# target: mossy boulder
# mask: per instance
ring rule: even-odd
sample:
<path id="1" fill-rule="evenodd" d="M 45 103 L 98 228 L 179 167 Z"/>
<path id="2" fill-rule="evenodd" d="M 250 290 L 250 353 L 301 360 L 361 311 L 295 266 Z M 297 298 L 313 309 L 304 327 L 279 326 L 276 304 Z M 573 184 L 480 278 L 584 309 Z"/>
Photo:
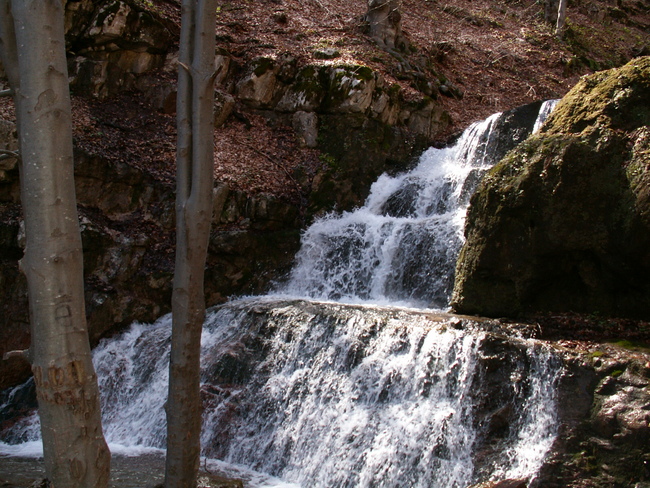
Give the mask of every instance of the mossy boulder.
<path id="1" fill-rule="evenodd" d="M 357 65 L 346 66 L 342 65 L 328 70 L 326 83 L 328 87 L 323 104 L 325 111 L 329 112 L 356 113 L 365 113 L 370 106 L 372 102 L 376 84 L 376 73 L 371 69 L 365 66 Z"/>
<path id="2" fill-rule="evenodd" d="M 648 318 L 650 311 L 650 57 L 635 59 L 625 66 L 583 78 L 558 105 L 540 133 L 527 139 L 490 171 L 472 197 L 465 230 L 466 240 L 458 261 L 452 307 L 457 312 L 493 316 L 511 316 L 540 311 L 568 311 Z"/>
<path id="3" fill-rule="evenodd" d="M 325 95 L 326 88 L 323 84 L 321 72 L 325 69 L 311 64 L 302 68 L 297 75 L 294 82 L 290 85 L 276 106 L 276 110 L 283 112 L 292 112 L 301 111 L 312 112 L 319 109 Z"/>

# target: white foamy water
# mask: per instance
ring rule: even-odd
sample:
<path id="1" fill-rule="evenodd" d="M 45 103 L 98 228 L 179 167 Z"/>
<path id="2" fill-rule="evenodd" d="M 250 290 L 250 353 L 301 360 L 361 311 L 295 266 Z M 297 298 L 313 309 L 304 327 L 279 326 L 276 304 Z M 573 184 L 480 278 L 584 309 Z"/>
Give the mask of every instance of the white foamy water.
<path id="1" fill-rule="evenodd" d="M 555 99 L 551 100 L 544 101 L 541 107 L 537 118 L 534 125 L 532 132 L 536 133 L 540 130 L 542 126 L 560 100 Z"/>
<path id="2" fill-rule="evenodd" d="M 489 467 L 475 465 L 475 454 L 487 441 L 480 419 L 484 416 L 482 383 L 489 383 L 482 360 L 489 357 L 490 337 L 480 330 L 455 328 L 456 322 L 409 310 L 309 302 L 275 302 L 265 299 L 234 302 L 209 313 L 202 340 L 204 415 L 202 441 L 204 456 L 220 459 L 220 470 L 249 480 L 251 487 L 287 483 L 305 487 L 404 487 L 465 488 L 480 474 L 489 477 L 531 476 L 539 467 L 556 434 L 554 410 L 557 369 L 548 366 L 554 361 L 548 350 L 533 342 L 514 339 L 511 355 L 520 358 L 502 366 L 511 378 L 521 378 L 503 389 L 503 404 L 512 405 L 513 413 L 510 430 L 492 456 Z M 94 354 L 101 389 L 105 434 L 115 453 L 135 455 L 164 447 L 166 389 L 160 386 L 168 368 L 164 359 L 169 353 L 170 317 L 164 317 L 152 326 L 135 325 L 119 338 L 102 342 Z M 0 451 L 22 456 L 37 448 L 36 442 L 14 446 L 0 445 Z M 18 439 L 35 433 L 15 432 Z"/>
<path id="3" fill-rule="evenodd" d="M 447 305 L 453 283 L 453 270 L 457 255 L 463 242 L 463 228 L 469 197 L 481 175 L 492 165 L 487 148 L 490 134 L 500 114 L 495 114 L 484 121 L 471 126 L 453 147 L 442 149 L 429 149 L 421 156 L 419 164 L 412 171 L 396 176 L 382 175 L 373 185 L 365 205 L 356 211 L 329 215 L 317 221 L 307 229 L 302 238 L 302 244 L 288 282 L 277 291 L 290 295 L 354 303 L 401 304 L 410 306 L 443 308 Z"/>

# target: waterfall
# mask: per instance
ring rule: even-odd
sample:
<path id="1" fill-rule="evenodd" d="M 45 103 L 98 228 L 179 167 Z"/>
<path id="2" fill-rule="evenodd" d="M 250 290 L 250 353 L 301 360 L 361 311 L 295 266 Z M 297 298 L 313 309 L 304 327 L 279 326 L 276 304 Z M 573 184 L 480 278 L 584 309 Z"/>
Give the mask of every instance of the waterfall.
<path id="1" fill-rule="evenodd" d="M 302 237 L 302 244 L 288 282 L 277 288 L 277 292 L 288 295 L 352 303 L 399 304 L 416 307 L 447 308 L 453 285 L 453 273 L 458 253 L 464 241 L 463 232 L 466 212 L 470 197 L 484 173 L 495 163 L 497 141 L 492 136 L 502 114 L 498 113 L 468 127 L 453 146 L 442 149 L 430 148 L 422 155 L 414 170 L 395 176 L 383 175 L 373 184 L 364 206 L 351 212 L 328 215 L 318 220 L 305 231 Z M 551 100 L 542 104 L 532 132 L 538 131 L 558 100 Z"/>
<path id="2" fill-rule="evenodd" d="M 557 435 L 556 388 L 562 371 L 558 360 L 549 348 L 491 325 L 417 307 L 445 308 L 451 291 L 453 268 L 461 243 L 466 206 L 479 178 L 493 163 L 490 154 L 491 135 L 500 114 L 469 127 L 452 148 L 427 150 L 413 170 L 402 175 L 379 177 L 362 209 L 319 219 L 306 231 L 292 276 L 273 296 L 242 299 L 208 310 L 202 338 L 203 455 L 222 471 L 246 479 L 247 486 L 463 488 L 487 480 L 534 477 Z M 136 324 L 115 339 L 103 340 L 93 353 L 101 393 L 104 431 L 112 451 L 129 452 L 164 448 L 171 317 L 166 315 L 153 324 Z M 16 421 L 11 429 L 0 433 L 0 453 L 25 454 L 23 447 L 40 439 L 36 414 Z M 0 396 L 0 415 L 29 387 L 29 383 Z"/>
<path id="3" fill-rule="evenodd" d="M 536 120 L 532 129 L 532 133 L 536 133 L 540 130 L 542 126 L 553 110 L 558 103 L 560 99 L 554 99 L 550 100 L 547 100 L 543 102 Z"/>
<path id="4" fill-rule="evenodd" d="M 479 479 L 531 476 L 538 469 L 556 434 L 555 391 L 559 368 L 551 352 L 538 343 L 487 332 L 474 322 L 405 309 L 259 298 L 238 301 L 209 311 L 202 339 L 202 394 L 205 407 L 202 439 L 203 455 L 272 475 L 304 487 L 409 487 L 464 488 Z M 165 316 L 153 325 L 136 324 L 118 338 L 102 341 L 93 354 L 101 389 L 104 429 L 109 444 L 128 450 L 147 446 L 164 449 L 166 384 L 172 318 Z M 3 442 L 24 441 L 27 435 L 35 439 L 35 415 Z M 495 433 L 495 412 L 504 412 L 507 429 Z M 477 460 L 476 452 L 483 452 L 483 460 Z M 486 384 L 500 385 L 488 391 Z"/>
<path id="5" fill-rule="evenodd" d="M 419 163 L 412 171 L 396 176 L 382 175 L 373 185 L 365 205 L 355 211 L 329 215 L 315 222 L 303 235 L 302 244 L 288 282 L 277 291 L 290 295 L 346 302 L 366 302 L 442 308 L 447 305 L 453 284 L 453 270 L 458 252 L 463 242 L 464 219 L 470 195 L 481 176 L 494 162 L 489 157 L 489 136 L 500 114 L 495 114 L 484 121 L 474 124 L 466 130 L 454 146 L 443 149 L 430 148 L 421 157 Z"/>

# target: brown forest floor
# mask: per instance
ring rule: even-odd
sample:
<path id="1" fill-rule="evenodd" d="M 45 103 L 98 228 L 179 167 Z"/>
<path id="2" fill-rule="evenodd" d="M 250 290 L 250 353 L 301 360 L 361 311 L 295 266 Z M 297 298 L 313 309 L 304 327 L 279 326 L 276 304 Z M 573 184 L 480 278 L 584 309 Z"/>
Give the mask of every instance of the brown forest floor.
<path id="1" fill-rule="evenodd" d="M 510 109 L 536 100 L 562 97 L 583 74 L 623 64 L 633 57 L 650 52 L 650 2 L 646 0 L 575 0 L 569 3 L 567 33 L 564 40 L 558 40 L 543 19 L 543 5 L 537 0 L 401 0 L 403 30 L 412 47 L 409 57 L 420 61 L 462 90 L 463 99 L 441 97 L 440 102 L 451 115 L 452 125 L 446 133 L 440 134 L 440 141 L 495 112 Z M 400 76 L 395 59 L 377 47 L 363 31 L 362 19 L 367 3 L 363 0 L 218 0 L 217 39 L 219 47 L 226 49 L 241 63 L 257 56 L 290 53 L 302 64 L 314 62 L 313 53 L 317 48 L 336 47 L 342 55 L 332 63 L 361 63 L 380 71 L 391 81 L 400 83 L 407 94 L 412 88 Z M 174 176 L 175 117 L 156 112 L 146 105 L 138 93 L 127 93 L 102 101 L 77 97 L 73 98 L 76 145 L 115 161 L 123 161 L 147 171 L 159 180 L 172 184 Z M 271 192 L 298 203 L 303 196 L 290 174 L 298 166 L 312 168 L 318 164 L 317 152 L 299 150 L 290 129 L 269 125 L 261 117 L 232 117 L 216 132 L 215 153 L 215 177 L 249 193 Z M 145 3 L 169 20 L 170 30 L 180 31 L 180 2 L 176 0 L 150 0 Z M 11 101 L 0 98 L 0 117 L 13 118 Z M 174 74 L 166 73 L 160 76 L 168 78 Z"/>

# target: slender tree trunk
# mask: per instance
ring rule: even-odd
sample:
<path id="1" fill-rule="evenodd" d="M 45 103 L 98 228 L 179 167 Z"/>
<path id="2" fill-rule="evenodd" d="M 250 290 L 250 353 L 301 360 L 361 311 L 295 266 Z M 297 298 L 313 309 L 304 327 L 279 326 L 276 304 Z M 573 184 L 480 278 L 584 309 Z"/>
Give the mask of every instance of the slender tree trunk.
<path id="1" fill-rule="evenodd" d="M 166 488 L 195 488 L 199 468 L 201 419 L 202 413 L 200 394 L 200 341 L 205 312 L 204 287 L 204 271 L 211 223 L 214 161 L 213 130 L 214 75 L 216 0 L 184 0 L 182 4 L 182 19 L 179 62 L 177 113 L 178 140 L 177 145 L 176 256 L 172 303 L 172 341 L 169 388 L 167 407 L 167 452 L 165 482 Z"/>
<path id="2" fill-rule="evenodd" d="M 400 4 L 399 0 L 368 0 L 368 7 L 366 15 L 370 30 L 370 36 L 377 42 L 380 47 L 392 50 L 399 50 L 402 36 L 401 21 Z"/>
<path id="3" fill-rule="evenodd" d="M 82 250 L 74 187 L 71 112 L 64 38 L 64 16 L 62 0 L 0 0 L 0 32 L 3 63 L 14 93 L 21 160 L 20 172 L 22 204 L 25 222 L 26 247 L 21 266 L 27 277 L 30 308 L 31 344 L 29 354 L 36 387 L 47 477 L 56 488 L 107 487 L 109 475 L 110 455 L 102 433 L 99 397 L 96 377 L 92 363 L 85 316 Z"/>
<path id="4" fill-rule="evenodd" d="M 558 12 L 557 13 L 557 18 L 555 34 L 557 38 L 562 39 L 564 36 L 566 20 L 566 14 L 567 0 L 559 0 Z"/>
<path id="5" fill-rule="evenodd" d="M 544 0 L 544 15 L 545 21 L 552 25 L 556 23 L 557 19 L 557 16 L 559 8 L 559 0 Z"/>

